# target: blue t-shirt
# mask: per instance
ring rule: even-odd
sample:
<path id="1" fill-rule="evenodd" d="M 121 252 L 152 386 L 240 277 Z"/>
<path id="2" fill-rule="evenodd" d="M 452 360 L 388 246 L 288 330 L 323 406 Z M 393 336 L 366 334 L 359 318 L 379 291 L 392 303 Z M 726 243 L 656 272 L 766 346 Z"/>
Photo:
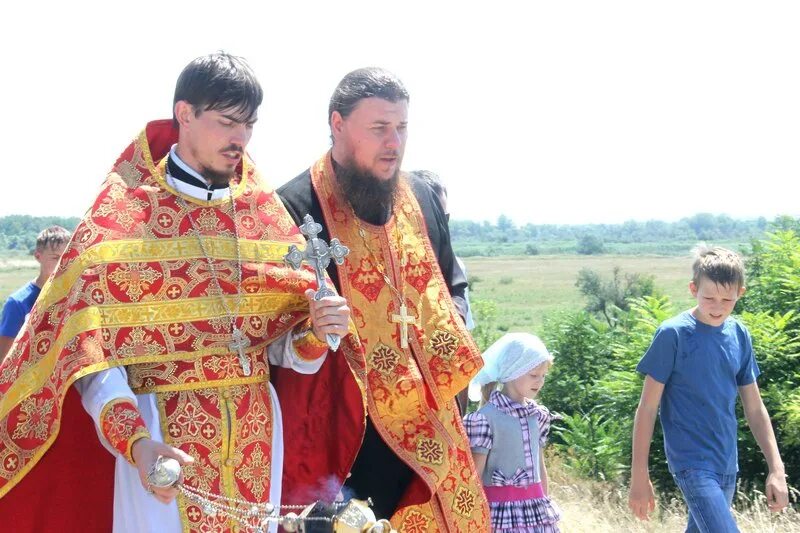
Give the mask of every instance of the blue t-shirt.
<path id="1" fill-rule="evenodd" d="M 30 282 L 13 293 L 12 293 L 5 302 L 0 320 L 0 336 L 15 338 L 24 323 L 26 315 L 30 312 L 34 304 L 40 293 L 40 288 L 32 282 Z"/>
<path id="2" fill-rule="evenodd" d="M 660 418 L 664 435 L 665 450 L 670 471 L 674 473 L 691 468 L 705 469 L 722 474 L 735 474 L 738 470 L 737 441 L 737 421 L 735 410 L 739 387 L 753 383 L 760 373 L 754 357 L 751 337 L 745 326 L 729 316 L 721 326 L 711 326 L 697 320 L 689 310 L 662 323 L 656 332 L 651 345 L 637 366 L 637 371 L 648 375 L 665 386 L 660 405 Z"/>

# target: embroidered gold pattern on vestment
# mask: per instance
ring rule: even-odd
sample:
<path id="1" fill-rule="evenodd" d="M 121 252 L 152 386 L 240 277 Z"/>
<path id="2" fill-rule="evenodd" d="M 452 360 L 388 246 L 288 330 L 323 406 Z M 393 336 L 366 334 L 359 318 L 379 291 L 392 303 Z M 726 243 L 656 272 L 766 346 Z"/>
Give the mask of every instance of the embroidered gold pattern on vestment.
<path id="1" fill-rule="evenodd" d="M 199 460 L 187 473 L 187 481 L 207 490 L 260 502 L 269 497 L 272 415 L 265 347 L 306 318 L 308 307 L 302 292 L 315 280 L 310 270 L 293 271 L 282 266 L 289 244 L 305 245 L 276 196 L 262 189 L 247 157 L 232 189 L 239 223 L 246 238 L 240 241 L 242 264 L 242 331 L 253 344 L 247 352 L 254 375 L 244 376 L 237 358 L 231 356 L 227 337 L 214 330 L 214 321 L 225 314 L 219 296 L 210 291 L 210 272 L 193 268 L 204 251 L 187 224 L 187 210 L 178 205 L 175 192 L 163 180 L 164 161 L 155 166 L 143 132 L 131 154 L 120 160 L 108 177 L 91 210 L 78 227 L 56 273 L 44 287 L 15 348 L 0 368 L 0 497 L 7 493 L 39 460 L 55 440 L 65 393 L 78 378 L 126 364 L 136 393 L 154 392 L 158 398 L 164 437 Z M 195 202 L 187 198 L 191 210 L 201 205 L 202 242 L 218 268 L 223 292 L 231 299 L 234 274 L 230 264 L 236 255 L 233 226 L 221 202 Z M 108 407 L 106 430 L 118 444 L 117 449 L 129 456 L 131 440 L 144 433 L 122 403 Z M 180 512 L 188 531 L 224 529 L 228 526 L 183 505 Z"/>
<path id="2" fill-rule="evenodd" d="M 485 531 L 489 523 L 488 506 L 479 486 L 466 437 L 453 397 L 466 386 L 482 364 L 479 351 L 457 315 L 426 233 L 420 208 L 404 176 L 400 179 L 393 216 L 383 227 L 351 222 L 352 212 L 336 187 L 329 154 L 312 167 L 312 184 L 320 201 L 329 232 L 350 245 L 351 253 L 338 269 L 342 293 L 349 301 L 367 356 L 367 376 L 368 406 L 371 418 L 381 436 L 406 463 L 412 466 L 433 493 L 433 499 L 425 504 L 402 508 L 392 519 L 404 531 Z M 387 285 L 382 274 L 371 263 L 381 261 L 383 271 L 404 298 L 407 315 L 415 318 L 407 327 L 408 347 L 403 347 L 402 332 L 392 320 L 403 314 L 394 292 Z M 356 234 L 360 225 L 364 235 Z M 378 258 L 370 258 L 370 249 Z"/>

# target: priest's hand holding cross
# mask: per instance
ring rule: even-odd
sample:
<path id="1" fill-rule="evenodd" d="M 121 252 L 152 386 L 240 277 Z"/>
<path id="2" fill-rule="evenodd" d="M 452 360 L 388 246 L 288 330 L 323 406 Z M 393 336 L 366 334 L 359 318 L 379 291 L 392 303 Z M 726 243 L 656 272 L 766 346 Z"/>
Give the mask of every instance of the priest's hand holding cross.
<path id="1" fill-rule="evenodd" d="M 298 270 L 304 262 L 311 265 L 315 274 L 318 290 L 308 290 L 304 293 L 310 304 L 310 316 L 314 333 L 318 339 L 327 343 L 332 351 L 338 349 L 340 338 L 347 334 L 350 310 L 345 299 L 337 295 L 334 290 L 327 286 L 325 278 L 325 270 L 332 259 L 337 264 L 342 264 L 349 251 L 347 247 L 341 244 L 338 239 L 332 239 L 330 245 L 318 237 L 323 228 L 308 213 L 304 218 L 304 224 L 299 227 L 301 231 L 308 239 L 306 249 L 302 251 L 292 244 L 285 258 L 285 263 Z"/>
<path id="2" fill-rule="evenodd" d="M 318 300 L 315 299 L 316 291 L 312 289 L 305 290 L 305 296 L 309 303 L 309 310 L 313 333 L 322 342 L 326 342 L 326 335 L 334 335 L 338 337 L 343 337 L 347 334 L 350 315 L 350 310 L 344 297 L 336 295 L 326 296 Z"/>

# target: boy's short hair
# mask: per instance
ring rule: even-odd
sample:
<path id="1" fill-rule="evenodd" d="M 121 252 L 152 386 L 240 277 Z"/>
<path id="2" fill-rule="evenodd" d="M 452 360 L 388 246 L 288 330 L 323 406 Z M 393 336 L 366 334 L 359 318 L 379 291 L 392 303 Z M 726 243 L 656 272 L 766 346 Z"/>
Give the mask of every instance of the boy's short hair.
<path id="1" fill-rule="evenodd" d="M 71 236 L 70 232 L 61 226 L 55 225 L 42 230 L 37 237 L 35 251 L 41 251 L 50 247 L 57 247 L 67 243 Z"/>
<path id="2" fill-rule="evenodd" d="M 739 254 L 731 250 L 716 246 L 709 246 L 704 243 L 700 243 L 693 250 L 694 259 L 692 280 L 697 286 L 701 278 L 705 278 L 717 284 L 740 288 L 745 286 L 745 273 L 743 260 Z"/>

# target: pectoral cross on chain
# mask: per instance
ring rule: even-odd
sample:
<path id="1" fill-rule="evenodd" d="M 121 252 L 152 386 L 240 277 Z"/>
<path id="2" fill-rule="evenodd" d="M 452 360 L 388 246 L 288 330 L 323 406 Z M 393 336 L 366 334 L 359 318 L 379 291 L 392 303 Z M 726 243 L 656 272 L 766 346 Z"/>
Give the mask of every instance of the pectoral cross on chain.
<path id="1" fill-rule="evenodd" d="M 233 326 L 232 334 L 232 340 L 228 345 L 228 346 L 232 353 L 236 353 L 238 356 L 240 364 L 243 370 L 244 376 L 250 376 L 252 371 L 250 363 L 244 350 L 251 345 L 249 338 L 239 329 Z"/>
<path id="2" fill-rule="evenodd" d="M 417 325 L 417 319 L 413 316 L 408 314 L 408 310 L 405 303 L 401 303 L 399 310 L 399 314 L 392 314 L 391 319 L 393 323 L 397 323 L 400 331 L 401 347 L 405 349 L 409 347 L 408 340 L 408 325 Z"/>
<path id="3" fill-rule="evenodd" d="M 300 268 L 303 262 L 312 266 L 315 273 L 318 289 L 314 295 L 314 299 L 318 301 L 325 297 L 336 295 L 335 291 L 328 287 L 325 280 L 325 270 L 332 259 L 339 265 L 343 264 L 344 259 L 349 253 L 349 248 L 341 244 L 337 238 L 331 239 L 329 246 L 324 240 L 317 237 L 322 230 L 322 226 L 314 221 L 313 217 L 307 213 L 304 218 L 304 224 L 299 227 L 302 233 L 307 236 L 307 245 L 303 253 L 295 245 L 291 245 L 284 259 L 286 263 L 296 270 Z M 334 351 L 338 348 L 340 341 L 339 336 L 334 334 L 326 334 L 326 340 L 329 347 Z"/>

